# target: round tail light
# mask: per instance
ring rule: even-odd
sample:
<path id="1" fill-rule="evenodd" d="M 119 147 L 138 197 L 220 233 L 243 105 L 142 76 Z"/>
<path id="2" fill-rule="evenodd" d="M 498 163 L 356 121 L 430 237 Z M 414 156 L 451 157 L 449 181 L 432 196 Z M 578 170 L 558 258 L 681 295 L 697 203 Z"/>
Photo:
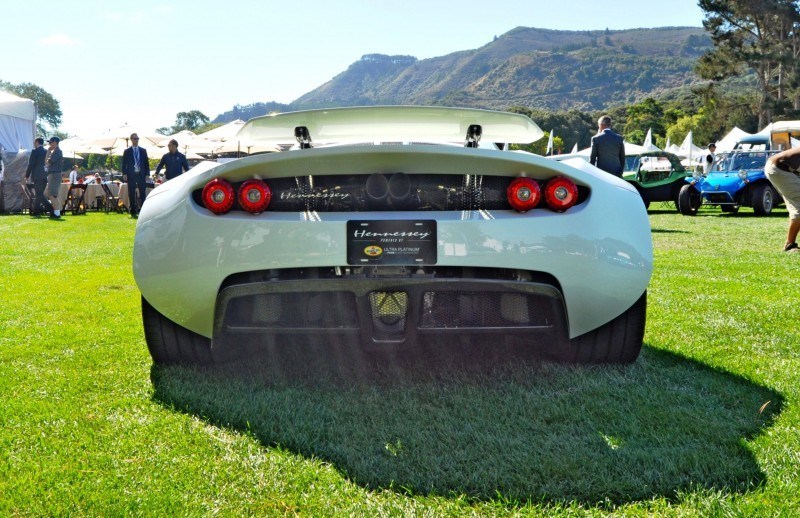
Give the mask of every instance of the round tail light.
<path id="1" fill-rule="evenodd" d="M 214 179 L 205 186 L 202 192 L 202 197 L 205 207 L 212 212 L 219 215 L 226 213 L 232 208 L 234 201 L 234 188 L 230 183 L 222 179 Z"/>
<path id="2" fill-rule="evenodd" d="M 545 188 L 545 200 L 551 210 L 558 212 L 562 212 L 570 208 L 577 202 L 578 196 L 578 189 L 574 182 L 568 178 L 563 176 L 557 176 L 549 181 Z"/>
<path id="3" fill-rule="evenodd" d="M 538 183 L 530 178 L 517 178 L 507 187 L 507 196 L 509 204 L 517 211 L 524 212 L 529 210 L 537 206 L 541 198 L 541 192 Z"/>
<path id="4" fill-rule="evenodd" d="M 248 212 L 255 214 L 263 212 L 267 207 L 271 200 L 271 191 L 268 185 L 261 180 L 255 179 L 245 181 L 239 188 L 238 193 L 238 200 L 241 207 Z"/>

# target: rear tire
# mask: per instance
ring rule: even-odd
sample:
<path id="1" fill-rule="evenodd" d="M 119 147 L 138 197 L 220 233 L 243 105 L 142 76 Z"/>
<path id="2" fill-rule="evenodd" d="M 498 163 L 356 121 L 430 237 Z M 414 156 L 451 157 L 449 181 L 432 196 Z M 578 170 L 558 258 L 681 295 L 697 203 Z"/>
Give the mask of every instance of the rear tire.
<path id="1" fill-rule="evenodd" d="M 686 215 L 696 215 L 702 202 L 702 198 L 700 193 L 694 186 L 686 184 L 682 187 L 679 193 L 678 200 L 678 209 L 681 214 Z"/>
<path id="2" fill-rule="evenodd" d="M 752 202 L 753 207 L 756 215 L 766 216 L 770 214 L 775 204 L 775 194 L 771 186 L 765 183 L 761 183 L 753 187 Z"/>
<path id="3" fill-rule="evenodd" d="M 213 362 L 211 351 L 211 339 L 195 333 L 179 325 L 162 315 L 142 297 L 142 315 L 146 342 L 153 361 L 157 364 L 209 364 Z"/>
<path id="4" fill-rule="evenodd" d="M 553 355 L 556 360 L 575 363 L 605 363 L 626 364 L 634 362 L 640 354 L 644 334 L 646 319 L 646 291 L 630 308 L 611 321 L 596 329 L 570 340 L 569 346 L 564 350 L 554 351 Z"/>

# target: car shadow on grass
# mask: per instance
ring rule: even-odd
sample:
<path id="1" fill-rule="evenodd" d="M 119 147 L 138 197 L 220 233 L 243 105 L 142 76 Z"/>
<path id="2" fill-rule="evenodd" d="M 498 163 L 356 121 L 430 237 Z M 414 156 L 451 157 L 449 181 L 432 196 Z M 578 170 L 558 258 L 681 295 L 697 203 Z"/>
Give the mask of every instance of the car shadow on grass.
<path id="1" fill-rule="evenodd" d="M 327 460 L 351 481 L 370 489 L 390 489 L 406 494 L 453 496 L 464 495 L 475 501 L 499 501 L 512 508 L 531 502 L 625 503 L 659 497 L 676 498 L 679 491 L 699 489 L 745 492 L 759 486 L 766 478 L 745 443 L 764 431 L 781 410 L 781 395 L 730 373 L 719 371 L 687 358 L 645 347 L 637 362 L 629 366 L 571 366 L 515 357 L 505 360 L 471 351 L 467 355 L 429 354 L 420 360 L 347 354 L 328 344 L 251 360 L 212 368 L 154 366 L 151 375 L 155 390 L 154 398 L 166 407 L 200 417 L 211 424 L 251 434 L 266 447 L 278 446 L 303 457 Z"/>

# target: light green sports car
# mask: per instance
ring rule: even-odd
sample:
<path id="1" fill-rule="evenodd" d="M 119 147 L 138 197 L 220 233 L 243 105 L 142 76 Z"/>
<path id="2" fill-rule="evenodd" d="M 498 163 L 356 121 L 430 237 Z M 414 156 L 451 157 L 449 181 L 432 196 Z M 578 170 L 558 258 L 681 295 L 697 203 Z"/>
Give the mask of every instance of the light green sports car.
<path id="1" fill-rule="evenodd" d="M 653 266 L 651 235 L 646 211 L 636 190 L 625 181 L 600 172 L 583 160 L 556 162 L 533 154 L 506 150 L 510 143 L 529 143 L 543 136 L 539 126 L 520 114 L 469 109 L 430 107 L 371 107 L 305 111 L 265 116 L 248 121 L 239 134 L 240 139 L 292 149 L 218 164 L 207 161 L 156 188 L 146 199 L 138 220 L 133 256 L 135 279 L 141 291 L 145 338 L 156 363 L 208 363 L 245 354 L 244 343 L 260 343 L 268 350 L 299 340 L 354 348 L 366 354 L 416 350 L 468 340 L 488 349 L 507 341 L 569 361 L 632 362 L 638 357 L 644 331 L 647 289 Z"/>

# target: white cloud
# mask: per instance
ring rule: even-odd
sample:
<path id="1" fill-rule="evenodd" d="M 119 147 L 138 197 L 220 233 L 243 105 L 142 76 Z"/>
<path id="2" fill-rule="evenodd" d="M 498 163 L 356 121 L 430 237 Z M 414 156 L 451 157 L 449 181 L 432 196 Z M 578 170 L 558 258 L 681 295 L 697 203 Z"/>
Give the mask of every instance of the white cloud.
<path id="1" fill-rule="evenodd" d="M 167 14 L 172 13 L 176 11 L 175 5 L 165 4 L 164 5 L 160 5 L 155 7 L 154 10 L 156 13 L 163 14 Z"/>
<path id="2" fill-rule="evenodd" d="M 64 33 L 57 33 L 46 37 L 40 40 L 43 45 L 54 46 L 69 46 L 77 44 L 78 40 L 75 39 Z"/>

